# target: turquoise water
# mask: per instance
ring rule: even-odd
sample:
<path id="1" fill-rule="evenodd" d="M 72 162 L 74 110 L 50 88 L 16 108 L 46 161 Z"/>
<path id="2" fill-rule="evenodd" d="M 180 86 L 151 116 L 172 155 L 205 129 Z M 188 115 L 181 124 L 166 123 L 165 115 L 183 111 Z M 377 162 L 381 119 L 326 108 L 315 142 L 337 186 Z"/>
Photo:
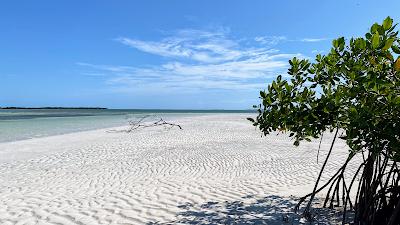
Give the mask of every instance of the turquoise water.
<path id="1" fill-rule="evenodd" d="M 186 116 L 192 114 L 217 113 L 237 113 L 250 112 L 243 110 L 241 111 L 227 110 L 142 110 L 96 109 L 16 109 L 10 110 L 0 109 L 0 142 L 6 142 L 54 135 L 74 132 L 119 126 L 127 124 L 129 120 L 133 120 L 144 115 L 153 114 L 151 115 L 161 116 L 165 118 L 172 117 Z"/>

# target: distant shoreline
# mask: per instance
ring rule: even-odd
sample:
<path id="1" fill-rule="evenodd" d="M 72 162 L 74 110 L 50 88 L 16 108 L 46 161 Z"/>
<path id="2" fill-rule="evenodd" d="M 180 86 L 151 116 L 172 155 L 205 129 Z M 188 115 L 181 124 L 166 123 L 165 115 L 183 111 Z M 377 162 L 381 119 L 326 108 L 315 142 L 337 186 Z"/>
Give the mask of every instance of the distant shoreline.
<path id="1" fill-rule="evenodd" d="M 51 109 L 62 109 L 60 110 L 67 109 L 65 110 L 74 109 L 81 109 L 86 110 L 84 109 L 101 110 L 132 110 L 144 112 L 213 112 L 211 111 L 220 112 L 245 112 L 243 113 L 252 112 L 256 112 L 256 110 L 252 109 L 150 109 L 152 108 L 146 109 L 130 109 L 116 108 L 94 107 L 0 107 L 0 110 L 30 110 Z"/>
<path id="2" fill-rule="evenodd" d="M 0 107 L 0 111 L 2 109 L 107 109 L 109 108 L 95 107 Z"/>

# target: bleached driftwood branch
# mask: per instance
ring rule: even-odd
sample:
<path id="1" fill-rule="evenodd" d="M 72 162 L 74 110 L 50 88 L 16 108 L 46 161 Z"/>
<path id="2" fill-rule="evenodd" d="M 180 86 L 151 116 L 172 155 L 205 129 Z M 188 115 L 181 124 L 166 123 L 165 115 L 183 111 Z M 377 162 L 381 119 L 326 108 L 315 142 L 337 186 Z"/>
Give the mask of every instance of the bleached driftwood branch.
<path id="1" fill-rule="evenodd" d="M 124 130 L 112 130 L 109 132 L 125 132 L 129 133 L 135 130 L 139 129 L 152 127 L 161 126 L 168 130 L 174 128 L 172 127 L 176 127 L 182 130 L 182 129 L 181 125 L 173 123 L 166 122 L 165 120 L 161 118 L 158 120 L 154 122 L 146 122 L 144 121 L 152 115 L 146 115 L 142 117 L 135 121 L 131 120 L 130 122 L 129 120 L 129 128 Z"/>

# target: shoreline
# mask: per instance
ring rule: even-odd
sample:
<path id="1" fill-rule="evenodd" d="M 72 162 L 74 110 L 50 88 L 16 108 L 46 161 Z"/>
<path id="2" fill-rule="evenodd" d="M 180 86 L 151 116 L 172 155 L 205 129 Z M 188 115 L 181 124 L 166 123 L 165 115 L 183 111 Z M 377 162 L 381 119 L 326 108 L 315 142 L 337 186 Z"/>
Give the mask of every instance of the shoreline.
<path id="1" fill-rule="evenodd" d="M 122 125 L 118 126 L 112 126 L 104 128 L 96 128 L 85 130 L 78 130 L 62 133 L 36 137 L 26 138 L 10 141 L 0 142 L 0 163 L 5 162 L 9 162 L 13 160 L 27 159 L 32 158 L 33 155 L 43 155 L 43 153 L 59 152 L 56 147 L 50 148 L 55 150 L 45 151 L 41 153 L 36 151 L 32 153 L 32 155 L 27 154 L 26 156 L 20 155 L 14 149 L 18 148 L 21 149 L 26 149 L 30 145 L 35 146 L 31 148 L 40 148 L 40 143 L 46 142 L 55 143 L 62 143 L 62 145 L 66 145 L 65 140 L 77 140 L 82 136 L 91 137 L 91 140 L 84 140 L 87 142 L 94 141 L 104 136 L 109 136 L 113 133 L 108 133 L 108 131 L 115 130 L 125 129 L 129 127 L 128 125 Z M 228 115 L 245 116 L 250 116 L 254 114 L 238 113 L 233 114 L 215 113 L 202 113 L 194 115 L 190 113 L 177 114 L 166 115 L 167 117 L 162 118 L 167 118 L 169 122 L 176 120 L 188 118 L 208 116 Z M 155 114 L 154 117 L 157 118 L 161 118 L 162 115 Z M 19 155 L 13 157 L 10 155 Z M 65 146 L 61 148 L 64 149 Z"/>
<path id="2" fill-rule="evenodd" d="M 61 116 L 49 114 L 50 115 L 35 115 L 35 117 L 28 115 L 18 115 L 18 119 L 7 118 L 8 116 L 0 118 L 0 144 L 46 137 L 73 133 L 78 132 L 112 128 L 114 127 L 127 125 L 130 119 L 134 120 L 144 115 L 150 115 L 153 117 L 168 119 L 172 119 L 197 116 L 211 115 L 235 114 L 239 115 L 243 114 L 252 115 L 252 113 L 230 112 L 225 113 L 215 112 L 199 112 L 195 113 L 187 112 L 183 113 L 169 112 L 158 112 L 134 111 L 134 113 L 124 112 L 127 114 L 117 114 L 113 115 L 105 114 L 89 114 L 69 115 Z"/>

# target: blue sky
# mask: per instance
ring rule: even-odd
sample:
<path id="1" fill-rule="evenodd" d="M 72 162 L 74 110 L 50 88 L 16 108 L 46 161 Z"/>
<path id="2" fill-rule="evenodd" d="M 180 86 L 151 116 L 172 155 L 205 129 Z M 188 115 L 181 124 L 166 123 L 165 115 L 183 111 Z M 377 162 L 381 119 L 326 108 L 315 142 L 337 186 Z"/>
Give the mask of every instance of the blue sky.
<path id="1" fill-rule="evenodd" d="M 285 73 L 288 60 L 294 56 L 311 58 L 318 53 L 323 53 L 329 50 L 332 39 L 341 36 L 349 37 L 363 35 L 374 21 L 381 21 L 388 15 L 394 18 L 395 22 L 400 22 L 400 1 L 268 1 L 264 0 L 240 1 L 203 0 L 135 1 L 122 0 L 110 1 L 33 1 L 8 0 L 0 2 L 0 106 L 100 106 L 112 108 L 159 108 L 182 109 L 247 109 L 258 102 L 258 93 L 278 74 Z"/>

